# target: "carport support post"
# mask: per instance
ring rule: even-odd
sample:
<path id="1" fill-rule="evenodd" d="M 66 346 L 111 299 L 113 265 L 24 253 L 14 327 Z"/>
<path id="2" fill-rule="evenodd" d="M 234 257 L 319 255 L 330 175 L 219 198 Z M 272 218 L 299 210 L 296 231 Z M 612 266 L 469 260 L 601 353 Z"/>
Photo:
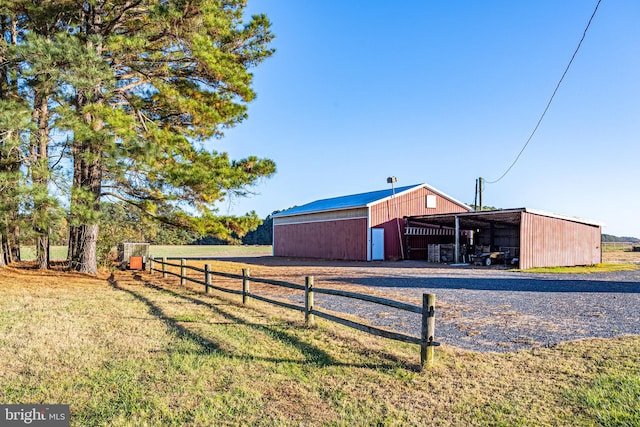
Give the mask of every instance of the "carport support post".
<path id="1" fill-rule="evenodd" d="M 242 270 L 243 274 L 242 289 L 242 300 L 243 304 L 246 304 L 249 296 L 250 290 L 249 278 L 250 276 L 250 269 L 248 268 L 243 268 Z"/>
<path id="2" fill-rule="evenodd" d="M 313 309 L 314 301 L 313 290 L 314 280 L 313 276 L 307 276 L 305 280 L 305 321 L 308 327 L 314 324 L 314 320 Z"/>
<path id="3" fill-rule="evenodd" d="M 429 368 L 433 367 L 434 357 L 434 347 L 435 321 L 435 294 L 423 294 L 422 320 L 421 337 L 421 366 Z"/>
<path id="4" fill-rule="evenodd" d="M 204 268 L 205 270 L 205 293 L 209 294 L 209 287 L 211 284 L 211 264 L 205 264 Z"/>
<path id="5" fill-rule="evenodd" d="M 455 236 L 454 255 L 454 259 L 456 264 L 460 263 L 459 255 L 460 239 L 460 229 L 459 218 L 456 214 L 455 219 Z"/>
<path id="6" fill-rule="evenodd" d="M 162 257 L 162 277 L 165 278 L 167 277 L 166 263 L 167 259 L 166 257 Z"/>
<path id="7" fill-rule="evenodd" d="M 186 285 L 186 259 L 182 258 L 184 259 L 181 259 L 180 281 L 180 283 L 182 286 Z"/>

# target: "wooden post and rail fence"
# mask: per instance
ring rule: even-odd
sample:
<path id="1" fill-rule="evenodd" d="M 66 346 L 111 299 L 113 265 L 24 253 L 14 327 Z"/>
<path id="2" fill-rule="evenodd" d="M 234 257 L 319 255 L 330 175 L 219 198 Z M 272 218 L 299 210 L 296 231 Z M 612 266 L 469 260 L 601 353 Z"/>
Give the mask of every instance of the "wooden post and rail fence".
<path id="1" fill-rule="evenodd" d="M 640 242 L 624 241 L 626 242 L 602 242 L 602 250 L 606 252 L 611 251 L 640 252 Z"/>
<path id="2" fill-rule="evenodd" d="M 342 290 L 315 287 L 313 275 L 306 277 L 304 286 L 283 281 L 251 277 L 249 268 L 242 269 L 242 275 L 213 271 L 210 264 L 206 264 L 203 269 L 193 266 L 188 266 L 185 258 L 180 259 L 180 264 L 168 262 L 166 257 L 160 258 L 151 257 L 149 261 L 150 275 L 156 271 L 156 264 L 161 264 L 162 277 L 165 278 L 169 275 L 179 277 L 181 285 L 185 285 L 187 281 L 203 285 L 205 293 L 209 293 L 211 289 L 232 294 L 241 295 L 243 304 L 247 304 L 251 298 L 286 308 L 304 312 L 306 325 L 313 325 L 316 316 L 352 328 L 374 335 L 398 341 L 420 345 L 421 367 L 432 367 L 434 360 L 434 347 L 440 344 L 434 341 L 435 331 L 435 294 L 424 294 L 421 306 L 401 302 L 389 299 Z M 419 337 L 388 330 L 347 319 L 318 309 L 314 307 L 314 294 L 323 294 L 349 298 L 369 302 L 421 315 L 421 333 Z M 250 291 L 250 282 L 260 283 L 297 290 L 304 292 L 304 307 L 259 295 Z M 242 289 L 231 289 L 212 284 L 211 276 L 242 280 Z M 187 270 L 199 272 L 204 274 L 204 281 L 187 276 Z M 180 273 L 169 271 L 166 267 L 174 267 L 179 268 Z"/>

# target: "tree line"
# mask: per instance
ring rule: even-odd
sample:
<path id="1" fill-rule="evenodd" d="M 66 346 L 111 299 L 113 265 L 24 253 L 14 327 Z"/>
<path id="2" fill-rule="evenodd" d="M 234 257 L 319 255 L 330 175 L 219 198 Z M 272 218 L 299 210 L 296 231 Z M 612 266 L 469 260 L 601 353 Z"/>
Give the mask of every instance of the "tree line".
<path id="1" fill-rule="evenodd" d="M 113 206 L 171 227 L 227 239 L 246 234 L 261 222 L 254 212 L 238 217 L 217 215 L 216 203 L 227 198 L 249 195 L 252 184 L 275 173 L 275 162 L 253 156 L 234 161 L 225 153 L 207 149 L 208 140 L 222 137 L 225 130 L 247 119 L 247 104 L 255 98 L 251 70 L 273 54 L 270 22 L 264 14 L 245 17 L 245 0 L 56 0 L 0 0 L 0 264 L 19 259 L 20 242 L 27 237 L 36 243 L 37 265 L 49 269 L 49 251 L 52 235 L 57 238 L 62 225 L 68 238 L 69 269 L 95 274 L 101 241 L 113 230 L 100 221 Z"/>
<path id="2" fill-rule="evenodd" d="M 640 239 L 635 237 L 631 237 L 625 236 L 621 237 L 607 234 L 602 234 L 602 238 L 601 241 L 604 242 L 623 242 L 640 243 Z"/>
<path id="3" fill-rule="evenodd" d="M 273 245 L 273 216 L 282 210 L 277 210 L 269 214 L 255 230 L 250 231 L 243 236 L 238 236 L 236 235 L 234 240 L 223 240 L 213 236 L 202 236 L 187 244 L 206 245 L 242 244 L 245 245 Z"/>

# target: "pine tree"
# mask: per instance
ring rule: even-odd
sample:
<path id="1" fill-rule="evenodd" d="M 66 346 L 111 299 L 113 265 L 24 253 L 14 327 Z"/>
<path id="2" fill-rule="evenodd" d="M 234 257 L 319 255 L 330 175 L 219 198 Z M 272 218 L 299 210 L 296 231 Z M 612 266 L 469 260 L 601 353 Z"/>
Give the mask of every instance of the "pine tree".
<path id="1" fill-rule="evenodd" d="M 31 221 L 40 238 L 41 265 L 45 267 L 48 229 L 56 205 L 47 191 L 53 175 L 49 156 L 51 127 L 66 134 L 68 144 L 61 153 L 70 156 L 73 163 L 71 189 L 69 253 L 71 269 L 93 273 L 97 271 L 97 245 L 102 198 L 118 199 L 162 222 L 229 239 L 240 237 L 261 223 L 254 212 L 238 218 L 217 216 L 216 203 L 230 196 L 246 195 L 250 186 L 275 172 L 274 161 L 252 157 L 233 161 L 224 153 L 207 150 L 204 141 L 223 136 L 224 129 L 241 123 L 247 116 L 247 104 L 254 99 L 251 69 L 272 54 L 270 24 L 266 16 L 259 15 L 243 21 L 245 2 L 241 0 L 141 0 L 89 1 L 61 0 L 54 2 L 18 0 L 0 0 L 0 14 L 15 31 L 3 31 L 4 38 L 18 36 L 2 46 L 2 54 L 9 52 L 9 44 L 17 45 L 18 66 L 14 63 L 14 102 L 31 112 L 31 126 L 21 132 L 32 148 L 21 153 L 29 168 Z M 9 138 L 2 138 L 3 147 L 9 147 Z M 11 108 L 7 100 L 0 108 Z"/>
<path id="2" fill-rule="evenodd" d="M 255 213 L 239 218 L 215 216 L 214 203 L 231 194 L 245 194 L 246 187 L 275 172 L 273 161 L 252 157 L 232 162 L 225 153 L 209 152 L 202 147 L 202 140 L 221 136 L 225 127 L 234 126 L 246 118 L 246 104 L 256 96 L 251 88 L 252 76 L 247 70 L 271 55 L 269 22 L 265 16 L 254 16 L 248 24 L 242 25 L 243 1 L 202 1 L 102 2 L 83 3 L 80 37 L 84 37 L 86 51 L 102 58 L 109 70 L 93 87 L 77 92 L 73 113 L 83 118 L 74 122 L 74 190 L 71 214 L 83 219 L 72 230 L 70 241 L 72 268 L 82 271 L 95 272 L 95 244 L 100 197 L 105 195 L 122 200 L 163 221 L 227 238 L 235 234 L 242 235 L 260 222 Z M 197 210 L 198 216 L 191 216 L 184 210 L 188 206 Z"/>
<path id="3" fill-rule="evenodd" d="M 21 145 L 21 130 L 28 125 L 28 105 L 20 96 L 18 89 L 18 79 L 14 72 L 17 62 L 14 52 L 19 36 L 18 23 L 15 15 L 4 8 L 4 4 L 0 3 L 0 153 L 0 265 L 20 260 L 19 241 L 20 230 L 19 221 L 19 209 L 21 189 L 23 182 L 20 170 L 22 164 Z"/>
<path id="4" fill-rule="evenodd" d="M 58 201 L 48 192 L 52 174 L 49 155 L 50 147 L 50 125 L 52 118 L 51 104 L 53 98 L 60 89 L 60 70 L 65 66 L 68 53 L 64 44 L 64 24 L 72 10 L 68 2 L 55 3 L 15 0 L 2 2 L 4 12 L 9 13 L 12 31 L 4 34 L 11 35 L 11 49 L 7 49 L 7 75 L 13 76 L 13 97 L 20 101 L 23 109 L 30 110 L 31 121 L 16 131 L 28 142 L 21 148 L 21 165 L 24 172 L 28 189 L 23 188 L 22 193 L 25 197 L 22 211 L 27 217 L 31 229 L 36 235 L 36 254 L 39 268 L 45 269 L 49 268 L 49 243 L 50 225 L 59 210 Z"/>

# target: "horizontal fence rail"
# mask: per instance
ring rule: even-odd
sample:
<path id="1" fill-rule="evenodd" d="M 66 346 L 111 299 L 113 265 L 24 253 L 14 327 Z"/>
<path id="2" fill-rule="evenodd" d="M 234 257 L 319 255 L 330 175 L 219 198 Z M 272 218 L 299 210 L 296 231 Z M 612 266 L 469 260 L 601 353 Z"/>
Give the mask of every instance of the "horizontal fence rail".
<path id="1" fill-rule="evenodd" d="M 187 258 L 181 258 L 179 264 L 168 262 L 166 258 L 151 258 L 149 263 L 150 275 L 157 271 L 155 264 L 160 264 L 163 279 L 170 275 L 180 278 L 181 285 L 185 285 L 187 281 L 205 286 L 205 293 L 209 293 L 210 289 L 237 295 L 242 295 L 243 304 L 247 304 L 249 298 L 297 311 L 304 312 L 306 324 L 313 325 L 315 316 L 364 332 L 393 340 L 419 345 L 421 349 L 421 367 L 432 367 L 434 358 L 434 347 L 440 344 L 434 341 L 435 329 L 435 296 L 431 294 L 423 294 L 423 306 L 414 305 L 384 298 L 336 289 L 322 288 L 315 288 L 312 275 L 305 278 L 305 286 L 284 281 L 252 277 L 248 268 L 242 269 L 242 275 L 215 271 L 211 270 L 210 264 L 206 264 L 204 269 L 187 265 Z M 377 304 L 421 315 L 421 336 L 417 337 L 380 328 L 336 315 L 314 307 L 314 294 L 323 294 L 353 299 Z M 250 291 L 250 282 L 271 285 L 304 292 L 304 306 L 293 304 L 259 295 Z M 232 289 L 214 285 L 210 282 L 212 276 L 238 280 L 242 280 L 242 289 Z M 205 274 L 203 280 L 196 279 L 187 275 L 187 270 Z M 167 267 L 174 267 L 179 269 L 179 273 L 167 269 Z"/>
<path id="2" fill-rule="evenodd" d="M 636 247 L 640 247 L 640 242 L 630 242 L 602 242 L 602 249 L 605 251 L 633 251 Z"/>
<path id="3" fill-rule="evenodd" d="M 415 305 L 408 304 L 389 299 L 381 298 L 363 294 L 356 293 L 340 290 L 320 288 L 314 288 L 314 293 L 319 293 L 350 298 L 379 304 L 402 310 L 420 314 L 422 311 L 422 307 Z"/>

